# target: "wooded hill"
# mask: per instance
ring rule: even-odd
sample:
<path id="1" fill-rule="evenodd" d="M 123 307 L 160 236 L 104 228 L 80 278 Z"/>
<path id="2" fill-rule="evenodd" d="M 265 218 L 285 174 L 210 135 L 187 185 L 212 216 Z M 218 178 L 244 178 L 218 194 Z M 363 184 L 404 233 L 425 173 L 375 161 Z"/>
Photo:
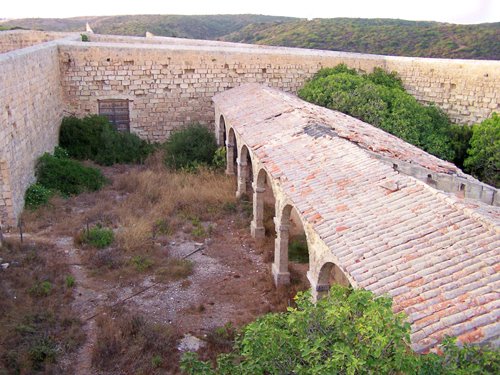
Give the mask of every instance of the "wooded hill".
<path id="1" fill-rule="evenodd" d="M 159 36 L 163 36 L 202 39 L 217 39 L 241 29 L 251 24 L 267 25 L 297 20 L 296 18 L 245 14 L 241 15 L 133 15 L 65 18 L 32 18 L 13 20 L 0 24 L 6 27 L 18 27 L 28 29 L 51 31 L 85 31 L 86 21 L 90 24 L 95 33 L 117 35 L 144 36 L 147 31 Z"/>
<path id="2" fill-rule="evenodd" d="M 207 39 L 259 44 L 390 55 L 500 60 L 500 23 L 468 25 L 389 19 L 362 19 L 342 18 L 305 20 L 297 18 L 254 15 L 246 15 L 216 15 L 196 16 L 174 15 L 150 15 L 83 17 L 63 19 L 23 19 L 1 22 L 0 26 L 57 31 L 83 31 L 87 21 L 96 33 L 107 34 L 144 36 L 147 30 L 158 36 L 170 36 L 186 38 Z"/>
<path id="3" fill-rule="evenodd" d="M 495 23 L 471 25 L 463 25 L 432 22 L 422 22 L 388 19 L 359 19 L 338 18 L 330 19 L 299 20 L 287 23 L 250 25 L 223 38 L 228 41 L 283 46 L 366 53 L 376 54 L 405 56 L 480 59 L 500 59 L 500 23 Z"/>

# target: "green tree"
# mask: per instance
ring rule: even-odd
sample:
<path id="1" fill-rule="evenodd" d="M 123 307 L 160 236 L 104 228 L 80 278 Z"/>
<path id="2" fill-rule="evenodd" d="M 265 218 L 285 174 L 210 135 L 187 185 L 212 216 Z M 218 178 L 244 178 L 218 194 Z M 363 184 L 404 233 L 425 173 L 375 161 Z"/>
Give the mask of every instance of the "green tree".
<path id="1" fill-rule="evenodd" d="M 395 72 L 388 73 L 377 67 L 371 74 L 361 75 L 341 64 L 335 67 L 321 69 L 299 92 L 299 96 L 303 99 L 318 105 L 343 112 L 382 129 L 424 150 L 441 158 L 451 161 L 455 160 L 455 150 L 463 150 L 462 146 L 456 143 L 463 138 L 457 137 L 452 145 L 450 133 L 450 122 L 444 112 L 434 106 L 425 106 L 421 104 L 412 96 L 405 91 L 400 78 Z"/>
<path id="2" fill-rule="evenodd" d="M 415 373 L 419 367 L 418 359 L 408 347 L 409 339 L 409 324 L 404 322 L 404 314 L 392 314 L 392 301 L 387 297 L 376 298 L 370 291 L 349 289 L 338 285 L 333 287 L 326 298 L 322 299 L 315 305 L 311 302 L 310 293 L 299 293 L 296 298 L 297 308 L 290 308 L 287 313 L 268 314 L 245 327 L 242 334 L 237 340 L 236 349 L 233 353 L 219 356 L 216 369 L 212 370 L 209 364 L 198 361 L 194 354 L 185 355 L 180 365 L 189 374 L 350 374 L 369 373 L 394 374 L 402 372 L 407 373 Z"/>
<path id="3" fill-rule="evenodd" d="M 493 113 L 491 117 L 472 127 L 472 137 L 470 142 L 471 146 L 468 151 L 468 156 L 463 164 L 466 170 L 483 181 L 496 187 L 500 187 L 500 117 L 497 113 Z"/>

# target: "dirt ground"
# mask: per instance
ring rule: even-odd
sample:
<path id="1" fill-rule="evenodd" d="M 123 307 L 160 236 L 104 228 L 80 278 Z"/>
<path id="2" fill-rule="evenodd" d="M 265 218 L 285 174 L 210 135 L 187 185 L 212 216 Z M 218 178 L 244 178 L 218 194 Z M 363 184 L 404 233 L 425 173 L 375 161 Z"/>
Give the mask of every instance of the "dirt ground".
<path id="1" fill-rule="evenodd" d="M 121 307 L 124 314 L 139 314 L 152 323 L 171 326 L 180 340 L 188 334 L 205 341 L 212 331 L 229 323 L 238 328 L 266 313 L 273 311 L 284 311 L 288 305 L 293 304 L 293 297 L 297 290 L 308 288 L 305 276 L 308 264 L 291 264 L 291 271 L 295 282 L 288 289 L 278 290 L 273 285 L 269 261 L 272 257 L 272 238 L 264 244 L 256 242 L 250 237 L 248 207 L 246 213 L 239 209 L 216 217 L 211 221 L 202 221 L 201 226 L 210 229 L 203 238 L 196 238 L 181 225 L 174 232 L 154 242 L 158 254 L 167 258 L 185 258 L 192 262 L 192 272 L 190 276 L 175 281 L 159 282 L 151 272 L 139 273 L 131 277 L 121 273 L 107 273 L 103 275 L 89 267 L 87 249 L 74 244 L 75 223 L 81 225 L 99 211 L 99 205 L 125 199 L 113 183 L 100 192 L 81 196 L 58 202 L 59 217 L 49 221 L 50 212 L 25 218 L 26 236 L 31 239 L 52 242 L 57 250 L 54 256 L 63 256 L 76 280 L 72 308 L 82 321 L 87 340 L 77 352 L 61 360 L 73 364 L 75 374 L 125 374 L 131 372 L 126 368 L 103 371 L 92 366 L 92 359 L 99 331 L 95 321 L 103 314 L 107 314 L 110 307 Z M 125 167 L 105 168 L 106 176 L 112 181 L 130 172 Z M 162 368 L 157 373 L 179 373 L 178 364 L 180 352 L 172 356 L 175 360 Z M 202 358 L 213 358 L 214 352 L 204 353 L 204 345 L 198 350 Z"/>

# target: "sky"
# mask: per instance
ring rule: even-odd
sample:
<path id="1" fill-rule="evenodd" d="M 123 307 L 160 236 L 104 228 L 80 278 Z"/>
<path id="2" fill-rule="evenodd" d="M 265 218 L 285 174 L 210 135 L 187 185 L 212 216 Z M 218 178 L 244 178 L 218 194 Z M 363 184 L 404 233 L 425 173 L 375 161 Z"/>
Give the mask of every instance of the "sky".
<path id="1" fill-rule="evenodd" d="M 0 18 L 29 18 L 33 17 L 54 18 L 82 16 L 137 14 L 257 14 L 288 16 L 306 18 L 331 18 L 340 17 L 363 18 L 395 18 L 411 20 L 425 20 L 455 23 L 467 23 L 500 22 L 500 0 L 333 0 L 174 0 L 152 0 L 148 1 L 132 0 L 111 1 L 107 0 L 85 0 L 81 1 L 59 0 L 5 0 L 0 9 Z"/>

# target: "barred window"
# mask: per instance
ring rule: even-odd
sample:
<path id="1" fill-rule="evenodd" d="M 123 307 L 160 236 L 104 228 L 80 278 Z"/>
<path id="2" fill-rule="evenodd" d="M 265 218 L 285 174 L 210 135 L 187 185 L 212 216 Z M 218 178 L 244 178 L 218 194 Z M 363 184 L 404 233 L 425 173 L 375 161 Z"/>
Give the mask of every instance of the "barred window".
<path id="1" fill-rule="evenodd" d="M 111 124 L 119 131 L 130 132 L 129 102 L 129 100 L 115 99 L 108 99 L 104 100 L 98 100 L 99 114 L 108 118 Z"/>

